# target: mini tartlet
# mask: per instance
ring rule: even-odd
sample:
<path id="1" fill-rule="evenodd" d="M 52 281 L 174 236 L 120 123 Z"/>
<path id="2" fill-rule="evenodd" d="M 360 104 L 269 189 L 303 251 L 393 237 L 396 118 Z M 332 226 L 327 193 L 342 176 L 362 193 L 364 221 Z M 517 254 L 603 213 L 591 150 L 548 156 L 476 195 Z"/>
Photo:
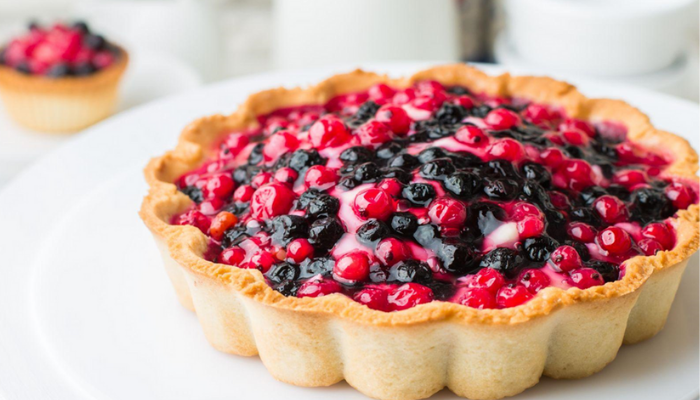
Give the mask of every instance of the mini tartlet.
<path id="1" fill-rule="evenodd" d="M 91 125 L 109 116 L 115 109 L 118 98 L 118 85 L 128 63 L 128 56 L 125 50 L 106 40 L 103 36 L 92 33 L 85 23 L 81 22 L 68 26 L 59 23 L 47 28 L 32 23 L 26 35 L 11 40 L 0 52 L 0 94 L 7 112 L 16 122 L 30 129 L 45 132 L 75 132 Z"/>
<path id="2" fill-rule="evenodd" d="M 275 89 L 254 94 L 232 115 L 201 118 L 186 127 L 175 150 L 152 160 L 144 171 L 150 190 L 139 211 L 163 256 L 165 267 L 182 305 L 196 312 L 209 342 L 220 351 L 241 355 L 259 355 L 273 377 L 300 386 L 325 386 L 344 380 L 368 396 L 383 399 L 415 399 L 428 397 L 446 386 L 458 395 L 474 399 L 494 399 L 516 394 L 537 383 L 542 375 L 558 378 L 581 378 L 599 371 L 614 359 L 622 343 L 635 343 L 653 336 L 663 327 L 688 259 L 698 248 L 697 155 L 684 139 L 655 129 L 644 114 L 622 101 L 584 98 L 572 85 L 542 77 L 489 76 L 466 65 L 447 65 L 423 71 L 403 80 L 360 71 L 335 76 L 308 89 Z M 318 231 L 329 217 L 311 210 L 299 197 L 315 191 L 339 199 L 339 207 L 329 207 L 346 232 L 328 244 L 336 229 Z M 413 214 L 420 226 L 433 225 L 430 241 L 394 221 L 395 214 Z M 355 164 L 360 150 L 343 155 L 347 149 L 365 146 L 381 175 L 367 182 L 366 165 Z M 487 174 L 477 192 L 464 194 L 455 174 Z M 402 165 L 413 156 L 420 162 L 404 174 L 392 169 L 381 153 Z M 433 185 L 432 197 L 424 200 L 425 187 L 416 192 L 416 183 Z M 487 202 L 503 209 L 495 230 L 488 227 L 497 213 Z M 547 186 L 548 201 L 527 194 Z M 301 278 L 319 258 L 329 260 L 313 266 L 316 276 Z M 533 251 L 524 243 L 545 237 Z M 378 237 L 364 236 L 367 223 Z M 233 231 L 245 223 L 245 236 Z M 425 150 L 440 154 L 419 158 Z M 506 179 L 516 180 L 511 193 Z M 512 176 L 505 164 L 516 165 Z M 309 232 L 296 229 L 306 222 Z M 480 218 L 485 208 L 491 216 Z"/>

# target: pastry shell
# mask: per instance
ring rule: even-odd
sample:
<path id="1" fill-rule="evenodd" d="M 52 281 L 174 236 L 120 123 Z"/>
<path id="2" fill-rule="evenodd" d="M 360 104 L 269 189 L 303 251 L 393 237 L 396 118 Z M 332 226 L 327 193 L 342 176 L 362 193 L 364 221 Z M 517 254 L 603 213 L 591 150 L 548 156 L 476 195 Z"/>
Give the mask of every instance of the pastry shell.
<path id="1" fill-rule="evenodd" d="M 458 64 L 431 68 L 402 80 L 360 71 L 334 76 L 308 89 L 273 89 L 253 94 L 230 116 L 215 115 L 197 120 L 184 129 L 176 149 L 150 161 L 144 172 L 150 189 L 142 204 L 140 215 L 152 233 L 180 303 L 196 313 L 210 344 L 220 351 L 245 356 L 259 355 L 269 372 L 278 380 L 300 386 L 327 386 L 343 380 L 372 398 L 404 400 L 426 398 L 446 387 L 460 396 L 476 399 L 495 399 L 517 394 L 537 383 L 542 375 L 557 378 L 583 378 L 601 370 L 615 358 L 622 343 L 635 343 L 656 335 L 663 327 L 689 257 L 698 249 L 698 204 L 679 212 L 672 222 L 678 231 L 676 248 L 648 257 L 639 256 L 626 261 L 626 274 L 621 280 L 583 290 L 548 287 L 522 306 L 497 310 L 479 310 L 453 303 L 435 301 L 397 312 L 374 311 L 340 294 L 316 298 L 285 297 L 267 286 L 261 273 L 206 261 L 207 238 L 195 227 L 169 225 L 171 217 L 185 210 L 192 202 L 172 184 L 177 177 L 203 163 L 211 144 L 227 131 L 255 126 L 258 116 L 282 107 L 306 104 L 322 104 L 335 95 L 363 90 L 380 81 L 401 88 L 419 80 L 432 79 L 447 85 L 462 85 L 477 93 L 524 98 L 564 108 L 569 116 L 592 120 L 619 121 L 627 126 L 630 140 L 673 154 L 675 160 L 666 173 L 697 183 L 698 156 L 684 139 L 652 127 L 647 116 L 623 101 L 585 98 L 572 85 L 544 77 L 489 76 L 469 66 Z"/>
<path id="2" fill-rule="evenodd" d="M 36 131 L 56 133 L 66 133 L 79 131 L 109 116 L 115 109 L 118 98 L 118 85 L 128 63 L 128 54 L 121 47 L 113 65 L 90 75 L 77 77 L 73 76 L 57 78 L 24 74 L 6 66 L 0 65 L 0 96 L 9 115 L 19 124 Z"/>

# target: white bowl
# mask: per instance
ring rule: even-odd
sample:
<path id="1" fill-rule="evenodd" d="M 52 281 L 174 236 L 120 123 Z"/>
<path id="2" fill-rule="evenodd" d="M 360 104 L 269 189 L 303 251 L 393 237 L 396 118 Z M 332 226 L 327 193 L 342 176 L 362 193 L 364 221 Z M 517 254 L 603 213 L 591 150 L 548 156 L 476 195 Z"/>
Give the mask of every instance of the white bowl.
<path id="1" fill-rule="evenodd" d="M 506 0 L 504 4 L 507 21 L 507 30 L 510 41 L 521 56 L 536 65 L 551 67 L 564 71 L 603 76 L 617 76 L 649 73 L 669 67 L 681 55 L 686 45 L 685 31 L 696 16 L 692 11 L 697 0 Z"/>

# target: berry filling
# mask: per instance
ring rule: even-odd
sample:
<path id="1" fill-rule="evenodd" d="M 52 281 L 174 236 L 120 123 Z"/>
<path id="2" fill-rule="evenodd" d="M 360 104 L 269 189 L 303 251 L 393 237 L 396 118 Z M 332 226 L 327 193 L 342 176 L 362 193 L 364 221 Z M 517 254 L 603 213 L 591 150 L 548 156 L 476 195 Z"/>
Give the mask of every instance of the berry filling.
<path id="1" fill-rule="evenodd" d="M 548 287 L 585 289 L 624 277 L 624 262 L 629 258 L 674 248 L 673 214 L 698 201 L 696 184 L 665 178 L 662 171 L 672 160 L 670 155 L 652 152 L 626 139 L 626 128 L 610 122 L 595 123 L 567 117 L 561 110 L 515 98 L 495 98 L 425 80 L 403 90 L 379 83 L 365 92 L 338 96 L 324 105 L 287 108 L 259 117 L 260 128 L 226 134 L 200 168 L 182 175 L 175 183 L 193 202 L 191 207 L 171 221 L 175 224 L 195 226 L 210 237 L 211 248 L 206 257 L 213 262 L 260 270 L 271 287 L 286 296 L 315 297 L 341 293 L 374 310 L 398 311 L 436 300 L 454 302 L 478 309 L 508 308 L 523 304 Z"/>
<path id="2" fill-rule="evenodd" d="M 0 50 L 0 64 L 26 74 L 39 75 L 55 78 L 67 76 L 86 76 L 106 68 L 115 63 L 116 59 L 121 56 L 121 51 L 102 36 L 91 32 L 87 24 L 83 22 L 77 22 L 69 26 L 59 23 L 49 27 L 44 27 L 34 23 L 29 24 L 29 32 L 10 41 L 5 47 Z"/>

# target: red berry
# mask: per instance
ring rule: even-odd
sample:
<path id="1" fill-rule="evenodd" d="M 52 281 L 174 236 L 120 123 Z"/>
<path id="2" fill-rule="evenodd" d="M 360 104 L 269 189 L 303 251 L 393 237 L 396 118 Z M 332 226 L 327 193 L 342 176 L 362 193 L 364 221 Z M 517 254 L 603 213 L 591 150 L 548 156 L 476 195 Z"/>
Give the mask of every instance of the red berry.
<path id="1" fill-rule="evenodd" d="M 567 185 L 570 189 L 578 191 L 590 186 L 593 184 L 592 168 L 585 160 L 568 160 L 563 162 L 563 167 L 561 170 L 568 181 Z"/>
<path id="2" fill-rule="evenodd" d="M 497 303 L 500 308 L 505 308 L 514 307 L 522 304 L 532 299 L 533 295 L 523 286 L 512 286 L 508 285 L 501 288 L 498 292 L 496 296 Z"/>
<path id="3" fill-rule="evenodd" d="M 259 172 L 251 181 L 251 186 L 256 189 L 268 183 L 272 182 L 273 178 L 272 174 L 268 172 Z"/>
<path id="4" fill-rule="evenodd" d="M 385 105 L 378 110 L 375 117 L 376 121 L 386 124 L 392 132 L 398 135 L 406 134 L 409 131 L 412 120 L 411 119 L 403 108 L 389 105 Z"/>
<path id="5" fill-rule="evenodd" d="M 341 286 L 336 282 L 332 280 L 318 279 L 306 282 L 300 286 L 297 292 L 297 297 L 301 298 L 306 297 L 319 297 L 337 293 L 341 291 Z"/>
<path id="6" fill-rule="evenodd" d="M 398 311 L 408 309 L 420 304 L 431 302 L 433 299 L 433 293 L 431 289 L 422 285 L 414 283 L 407 283 L 392 290 L 388 296 L 388 300 L 389 310 L 394 311 Z"/>
<path id="7" fill-rule="evenodd" d="M 469 96 L 465 95 L 461 95 L 453 99 L 453 102 L 458 105 L 463 107 L 466 109 L 470 109 L 474 107 L 474 100 Z"/>
<path id="8" fill-rule="evenodd" d="M 356 130 L 355 134 L 359 139 L 361 144 L 367 146 L 372 146 L 376 147 L 386 142 L 390 141 L 393 137 L 387 125 L 381 122 L 373 120 L 362 125 Z"/>
<path id="9" fill-rule="evenodd" d="M 248 145 L 250 140 L 248 136 L 243 134 L 238 133 L 234 133 L 228 135 L 224 141 L 224 144 L 231 154 L 235 155 L 239 153 L 244 147 Z"/>
<path id="10" fill-rule="evenodd" d="M 593 207 L 604 222 L 611 224 L 622 221 L 626 218 L 627 212 L 625 204 L 617 197 L 609 195 L 604 195 L 594 200 Z"/>
<path id="11" fill-rule="evenodd" d="M 566 210 L 572 207 L 568 197 L 562 193 L 557 191 L 550 191 L 549 194 L 550 200 L 555 207 L 559 209 Z"/>
<path id="12" fill-rule="evenodd" d="M 386 103 L 392 99 L 396 91 L 392 88 L 385 84 L 380 83 L 372 86 L 368 89 L 369 100 L 370 99 L 376 103 L 381 105 Z"/>
<path id="13" fill-rule="evenodd" d="M 643 228 L 641 232 L 644 237 L 652 239 L 660 243 L 663 249 L 669 249 L 673 248 L 675 240 L 673 235 L 670 229 L 663 223 L 651 223 Z"/>
<path id="14" fill-rule="evenodd" d="M 517 280 L 518 284 L 519 284 L 526 288 L 530 293 L 535 294 L 544 288 L 549 286 L 551 282 L 550 279 L 546 273 L 539 269 L 526 269 L 521 272 Z"/>
<path id="15" fill-rule="evenodd" d="M 190 210 L 179 216 L 175 219 L 174 224 L 179 225 L 189 225 L 193 226 L 197 228 L 201 231 L 206 234 L 210 227 L 211 222 L 210 218 L 195 209 L 190 209 Z"/>
<path id="16" fill-rule="evenodd" d="M 455 135 L 455 139 L 460 142 L 468 145 L 472 147 L 481 147 L 485 146 L 489 144 L 489 139 L 483 131 L 479 128 L 473 125 L 464 125 L 457 130 Z"/>
<path id="17" fill-rule="evenodd" d="M 547 148 L 540 153 L 540 157 L 544 165 L 545 165 L 551 168 L 555 168 L 559 166 L 564 160 L 564 156 L 561 150 L 554 148 Z"/>
<path id="18" fill-rule="evenodd" d="M 295 198 L 294 193 L 285 185 L 277 183 L 271 183 L 263 186 L 256 190 L 251 199 L 251 214 L 253 218 L 260 219 L 269 219 L 275 216 L 285 214 L 291 209 Z"/>
<path id="19" fill-rule="evenodd" d="M 582 268 L 575 270 L 570 273 L 570 280 L 572 284 L 580 289 L 586 289 L 590 287 L 596 286 L 603 285 L 605 282 L 603 278 L 599 272 L 591 268 Z"/>
<path id="20" fill-rule="evenodd" d="M 535 104 L 529 104 L 523 113 L 524 118 L 533 124 L 541 126 L 551 121 L 553 115 L 546 106 Z"/>
<path id="21" fill-rule="evenodd" d="M 334 278 L 352 282 L 363 281 L 369 276 L 370 268 L 368 257 L 365 253 L 357 251 L 345 254 L 337 260 L 333 268 L 333 274 Z"/>
<path id="22" fill-rule="evenodd" d="M 233 266 L 238 266 L 245 259 L 246 253 L 242 248 L 238 247 L 232 247 L 223 250 L 219 256 L 219 262 L 225 264 Z"/>
<path id="23" fill-rule="evenodd" d="M 612 179 L 613 183 L 619 184 L 629 188 L 630 187 L 647 182 L 647 178 L 646 174 L 642 171 L 638 170 L 620 170 L 615 173 Z"/>
<path id="24" fill-rule="evenodd" d="M 424 96 L 420 96 L 410 101 L 410 106 L 416 109 L 432 112 L 436 110 L 440 107 L 441 103 L 433 97 Z"/>
<path id="25" fill-rule="evenodd" d="M 92 64 L 98 69 L 103 69 L 113 64 L 115 60 L 115 57 L 113 53 L 109 51 L 101 51 L 96 53 L 92 58 Z"/>
<path id="26" fill-rule="evenodd" d="M 491 159 L 502 159 L 513 162 L 522 160 L 524 153 L 524 149 L 521 143 L 512 139 L 506 138 L 493 143 L 488 147 L 487 152 Z"/>
<path id="27" fill-rule="evenodd" d="M 419 94 L 428 96 L 433 97 L 444 95 L 445 88 L 442 84 L 436 81 L 432 80 L 423 80 L 425 81 L 420 81 L 415 84 L 415 88 Z"/>
<path id="28" fill-rule="evenodd" d="M 393 197 L 398 197 L 403 189 L 403 184 L 396 179 L 392 178 L 387 178 L 380 182 L 377 187 L 383 190 L 388 194 Z"/>
<path id="29" fill-rule="evenodd" d="M 335 185 L 338 177 L 335 170 L 320 165 L 316 165 L 309 168 L 306 173 L 304 180 L 306 187 L 321 190 L 327 190 Z"/>
<path id="30" fill-rule="evenodd" d="M 300 238 L 292 241 L 287 245 L 287 258 L 292 260 L 294 263 L 299 264 L 305 260 L 313 257 L 314 249 L 307 239 Z"/>
<path id="31" fill-rule="evenodd" d="M 517 222 L 517 228 L 520 238 L 529 238 L 539 236 L 544 232 L 545 226 L 544 221 L 538 217 L 534 217 L 530 216 L 523 219 Z"/>
<path id="32" fill-rule="evenodd" d="M 621 228 L 613 226 L 614 227 L 609 227 L 600 232 L 597 237 L 597 242 L 600 248 L 614 254 L 621 254 L 627 252 L 631 246 L 631 240 L 629 234 Z"/>
<path id="33" fill-rule="evenodd" d="M 675 208 L 680 210 L 684 210 L 688 208 L 694 202 L 695 196 L 691 189 L 686 186 L 682 184 L 677 182 L 672 182 L 665 190 L 666 196 L 671 200 Z"/>
<path id="34" fill-rule="evenodd" d="M 580 242 L 587 243 L 591 242 L 595 239 L 596 231 L 593 227 L 585 223 L 581 222 L 571 222 L 568 226 L 567 231 L 570 236 L 574 239 Z"/>
<path id="35" fill-rule="evenodd" d="M 642 239 L 637 242 L 638 246 L 646 256 L 652 256 L 656 254 L 656 252 L 664 250 L 663 246 L 656 240 L 645 238 L 647 239 Z"/>
<path id="36" fill-rule="evenodd" d="M 512 212 L 512 219 L 515 221 L 519 221 L 527 217 L 535 217 L 543 219 L 544 215 L 536 205 L 525 202 L 519 202 L 514 205 Z"/>
<path id="37" fill-rule="evenodd" d="M 238 218 L 233 214 L 229 212 L 223 211 L 216 215 L 216 216 L 212 221 L 209 232 L 210 236 L 216 240 L 221 240 L 226 230 L 233 226 L 238 222 Z"/>
<path id="38" fill-rule="evenodd" d="M 235 184 L 234 184 L 233 180 L 229 174 L 220 173 L 205 179 L 207 180 L 202 188 L 202 192 L 205 198 L 211 198 L 215 197 L 221 199 L 227 199 L 233 192 Z"/>
<path id="39" fill-rule="evenodd" d="M 206 215 L 212 215 L 216 214 L 226 205 L 224 201 L 217 197 L 212 197 L 214 198 L 207 199 L 201 202 L 198 207 L 201 212 Z"/>
<path id="40" fill-rule="evenodd" d="M 521 122 L 519 115 L 512 111 L 505 108 L 498 108 L 489 112 L 485 117 L 484 121 L 491 129 L 498 130 L 503 130 L 511 128 L 517 125 Z"/>
<path id="41" fill-rule="evenodd" d="M 469 284 L 470 287 L 482 288 L 487 290 L 495 294 L 505 283 L 505 279 L 501 273 L 496 270 L 492 268 L 481 268 L 473 277 Z"/>
<path id="42" fill-rule="evenodd" d="M 337 147 L 347 142 L 351 137 L 343 121 L 334 116 L 324 116 L 314 123 L 309 130 L 309 137 L 314 147 L 321 149 L 328 147 Z"/>
<path id="43" fill-rule="evenodd" d="M 263 148 L 263 154 L 266 160 L 268 161 L 277 159 L 282 154 L 290 152 L 298 148 L 300 143 L 298 138 L 288 131 L 283 130 L 271 135 Z"/>
<path id="44" fill-rule="evenodd" d="M 407 88 L 397 92 L 392 99 L 392 103 L 399 106 L 408 103 L 416 97 L 416 90 L 413 88 Z"/>
<path id="45" fill-rule="evenodd" d="M 381 289 L 372 287 L 367 287 L 355 293 L 353 297 L 355 301 L 365 305 L 371 309 L 375 310 L 384 311 L 388 311 L 387 291 Z"/>
<path id="46" fill-rule="evenodd" d="M 574 146 L 583 146 L 587 144 L 589 139 L 586 134 L 578 130 L 566 130 L 561 133 L 562 136 L 567 143 Z"/>
<path id="47" fill-rule="evenodd" d="M 497 308 L 497 303 L 494 294 L 483 288 L 467 288 L 460 297 L 459 303 L 466 306 L 477 309 L 490 309 Z"/>
<path id="48" fill-rule="evenodd" d="M 391 266 L 410 257 L 410 252 L 407 246 L 399 240 L 395 238 L 389 237 L 379 242 L 374 253 L 381 263 L 387 266 Z"/>
<path id="49" fill-rule="evenodd" d="M 433 223 L 445 228 L 457 228 L 463 225 L 467 217 L 467 210 L 465 205 L 459 201 L 449 197 L 435 199 L 430 205 L 428 213 Z"/>
<path id="50" fill-rule="evenodd" d="M 298 177 L 298 171 L 288 167 L 284 167 L 277 170 L 274 175 L 274 181 L 292 186 Z"/>
<path id="51" fill-rule="evenodd" d="M 354 209 L 357 215 L 365 219 L 375 218 L 381 220 L 386 220 L 393 211 L 392 201 L 389 195 L 381 189 L 377 188 L 371 188 L 359 193 L 354 200 Z"/>
<path id="52" fill-rule="evenodd" d="M 566 131 L 577 130 L 585 134 L 590 138 L 594 138 L 596 133 L 595 129 L 591 123 L 578 119 L 568 118 L 558 126 L 559 131 Z"/>
<path id="53" fill-rule="evenodd" d="M 579 254 L 575 248 L 571 246 L 565 245 L 559 247 L 552 252 L 549 260 L 556 270 L 566 272 L 582 267 L 583 263 Z"/>
<path id="54" fill-rule="evenodd" d="M 277 260 L 273 255 L 265 251 L 258 251 L 250 258 L 249 265 L 253 268 L 261 270 L 264 273 L 268 271 L 271 267 Z"/>
<path id="55" fill-rule="evenodd" d="M 233 200 L 237 202 L 246 202 L 250 201 L 255 191 L 250 185 L 242 185 L 235 190 L 233 194 Z"/>

